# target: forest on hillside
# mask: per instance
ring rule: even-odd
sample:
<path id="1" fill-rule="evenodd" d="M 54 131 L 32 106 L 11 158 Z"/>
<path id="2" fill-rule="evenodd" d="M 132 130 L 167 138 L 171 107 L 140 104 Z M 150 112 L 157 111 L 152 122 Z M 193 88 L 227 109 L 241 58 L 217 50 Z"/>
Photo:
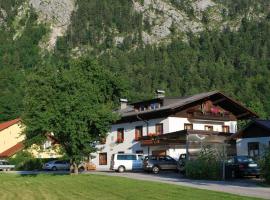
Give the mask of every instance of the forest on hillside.
<path id="1" fill-rule="evenodd" d="M 79 46 L 84 47 L 80 56 L 91 57 L 98 60 L 99 64 L 117 74 L 127 85 L 127 98 L 131 101 L 153 97 L 155 88 L 165 90 L 167 96 L 181 96 L 215 90 L 220 90 L 242 102 L 247 106 L 255 111 L 263 118 L 269 118 L 270 112 L 270 14 L 258 22 L 245 17 L 242 20 L 241 25 L 237 31 L 228 29 L 221 30 L 206 30 L 198 34 L 189 33 L 186 42 L 178 34 L 172 35 L 170 43 L 151 45 L 145 45 L 142 41 L 141 35 L 142 31 L 147 29 L 141 15 L 132 10 L 131 1 L 124 1 L 119 0 L 89 1 L 78 0 L 78 10 L 72 15 L 72 22 L 65 36 L 59 38 L 53 52 L 48 52 L 40 48 L 40 41 L 44 39 L 49 27 L 37 21 L 37 15 L 33 10 L 28 14 L 27 19 L 16 22 L 24 25 L 24 30 L 20 32 L 19 37 L 13 38 L 18 32 L 18 26 L 14 25 L 16 11 L 15 7 L 20 6 L 20 1 L 12 0 L 10 1 L 1 1 L 1 8 L 5 9 L 8 15 L 6 23 L 0 30 L 0 121 L 19 117 L 23 109 L 23 104 L 25 81 L 28 73 L 39 67 L 66 65 L 74 58 L 73 49 Z M 226 0 L 231 3 L 231 18 L 235 13 L 244 12 L 248 4 L 241 4 L 241 0 L 233 1 Z M 111 30 L 116 27 L 120 33 L 127 36 L 121 44 L 117 45 L 113 44 L 113 34 Z"/>

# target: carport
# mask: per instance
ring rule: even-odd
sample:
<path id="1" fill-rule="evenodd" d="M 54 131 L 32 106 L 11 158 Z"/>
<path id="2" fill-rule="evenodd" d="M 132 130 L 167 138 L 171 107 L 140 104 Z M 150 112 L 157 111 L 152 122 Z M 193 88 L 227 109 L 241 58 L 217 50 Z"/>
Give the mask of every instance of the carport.
<path id="1" fill-rule="evenodd" d="M 212 131 L 194 130 L 182 130 L 165 134 L 157 135 L 150 135 L 141 137 L 140 141 L 142 147 L 148 147 L 148 154 L 152 154 L 153 150 L 154 151 L 158 152 L 158 150 L 162 151 L 163 150 L 178 149 L 182 153 L 186 153 L 188 158 L 191 158 L 197 155 L 203 147 L 212 147 L 217 148 L 222 150 L 226 156 L 232 156 L 236 154 L 236 148 L 235 141 L 231 139 L 232 133 Z"/>

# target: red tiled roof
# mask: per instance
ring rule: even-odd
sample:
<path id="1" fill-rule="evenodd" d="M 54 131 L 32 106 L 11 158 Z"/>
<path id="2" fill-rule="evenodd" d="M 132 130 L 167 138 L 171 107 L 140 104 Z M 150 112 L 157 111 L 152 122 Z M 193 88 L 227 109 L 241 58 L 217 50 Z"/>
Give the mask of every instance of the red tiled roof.
<path id="1" fill-rule="evenodd" d="M 7 158 L 12 156 L 23 149 L 24 147 L 23 143 L 21 142 L 19 143 L 18 143 L 12 147 L 1 153 L 0 154 L 0 158 Z"/>
<path id="2" fill-rule="evenodd" d="M 19 122 L 20 121 L 22 120 L 19 118 L 16 119 L 12 120 L 6 122 L 0 123 L 0 131 L 1 131 Z"/>

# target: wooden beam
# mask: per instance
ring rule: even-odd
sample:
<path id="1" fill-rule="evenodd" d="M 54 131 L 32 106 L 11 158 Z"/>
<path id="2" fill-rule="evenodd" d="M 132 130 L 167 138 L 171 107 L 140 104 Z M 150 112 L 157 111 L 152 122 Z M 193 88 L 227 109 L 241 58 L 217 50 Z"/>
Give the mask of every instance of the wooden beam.
<path id="1" fill-rule="evenodd" d="M 240 118 L 249 114 L 249 112 L 244 112 L 246 113 L 243 113 L 239 115 L 236 116 L 236 118 Z"/>
<path id="2" fill-rule="evenodd" d="M 227 99 L 224 97 L 222 98 L 212 102 L 214 105 L 224 101 Z"/>

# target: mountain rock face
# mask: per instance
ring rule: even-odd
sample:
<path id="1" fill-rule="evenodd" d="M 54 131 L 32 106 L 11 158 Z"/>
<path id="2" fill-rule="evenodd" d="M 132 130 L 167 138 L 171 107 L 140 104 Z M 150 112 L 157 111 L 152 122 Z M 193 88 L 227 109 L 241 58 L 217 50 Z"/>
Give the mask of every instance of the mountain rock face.
<path id="1" fill-rule="evenodd" d="M 18 117 L 23 109 L 24 82 L 28 73 L 39 67 L 48 66 L 67 66 L 75 58 L 90 57 L 119 76 L 119 80 L 123 79 L 128 88 L 127 98 L 131 101 L 150 98 L 155 89 L 163 89 L 170 96 L 188 95 L 213 90 L 220 90 L 241 101 L 263 116 L 269 116 L 270 110 L 270 50 L 270 0 L 120 0 L 0 0 L 0 122 Z"/>
<path id="2" fill-rule="evenodd" d="M 5 10 L 1 8 L 0 9 L 0 27 L 6 26 L 5 19 L 6 21 L 7 15 L 7 14 Z"/>
<path id="3" fill-rule="evenodd" d="M 234 13 L 234 17 L 231 17 L 230 2 L 230 0 L 225 1 L 217 0 L 126 0 L 129 1 L 133 12 L 141 15 L 141 23 L 144 28 L 141 32 L 141 38 L 144 44 L 150 44 L 169 43 L 172 38 L 176 36 L 184 41 L 186 40 L 186 35 L 189 33 L 199 33 L 205 30 L 222 30 L 226 28 L 233 30 L 237 30 L 241 23 L 242 18 L 247 16 L 251 19 L 258 20 L 266 16 L 263 12 L 257 12 L 257 7 L 262 4 L 250 4 L 244 13 Z M 82 6 L 81 1 L 75 0 L 24 0 L 17 8 L 17 21 L 28 14 L 30 6 L 38 15 L 39 22 L 46 24 L 49 28 L 49 33 L 41 42 L 41 47 L 47 49 L 52 50 L 57 42 L 57 38 L 66 34 L 72 22 L 72 15 L 76 14 L 80 16 L 80 13 L 76 13 L 78 7 Z M 126 37 L 133 37 L 134 33 L 124 34 L 112 26 L 111 31 L 114 38 L 114 43 L 116 46 L 123 43 Z M 5 19 L 7 15 L 5 10 L 1 8 L 0 11 L 0 26 L 5 26 Z M 18 30 L 14 38 L 19 37 L 24 27 L 17 27 Z M 97 8 L 99 3 L 93 3 Z M 92 9 L 89 9 L 88 13 L 92 13 Z M 87 24 L 85 24 L 85 28 L 87 28 Z"/>
<path id="4" fill-rule="evenodd" d="M 203 30 L 203 25 L 199 22 L 194 20 L 190 20 L 186 13 L 176 8 L 168 2 L 163 0 L 145 0 L 143 4 L 139 2 L 133 0 L 134 8 L 137 12 L 142 13 L 143 21 L 150 26 L 150 31 L 143 31 L 142 36 L 143 36 L 143 40 L 145 44 L 152 44 L 157 43 L 167 38 L 171 35 L 172 29 L 175 28 L 179 32 L 188 32 L 190 31 L 194 33 L 198 32 Z M 206 7 L 212 5 L 206 3 Z"/>
<path id="5" fill-rule="evenodd" d="M 56 43 L 57 37 L 62 36 L 66 31 L 71 21 L 70 20 L 72 13 L 75 9 L 75 0 L 29 0 L 29 5 L 33 7 L 38 14 L 40 22 L 44 22 L 50 24 L 50 34 L 48 38 L 49 38 L 44 44 L 48 49 L 52 49 Z"/>

